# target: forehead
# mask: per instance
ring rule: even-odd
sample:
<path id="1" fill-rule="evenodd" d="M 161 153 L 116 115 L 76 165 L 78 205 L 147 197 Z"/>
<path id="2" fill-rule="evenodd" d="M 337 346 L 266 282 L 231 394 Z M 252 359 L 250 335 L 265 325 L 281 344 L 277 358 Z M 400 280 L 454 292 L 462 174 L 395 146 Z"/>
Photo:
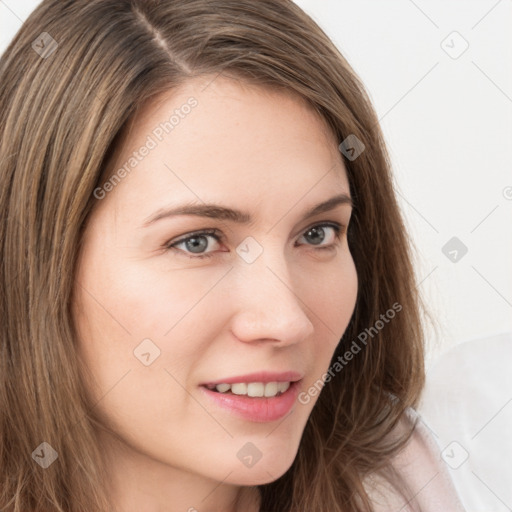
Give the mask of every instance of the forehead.
<path id="1" fill-rule="evenodd" d="M 144 143 L 149 135 L 163 151 L 154 152 L 161 155 L 168 148 L 167 157 L 187 149 L 190 156 L 204 157 L 204 151 L 225 156 L 233 155 L 249 158 L 248 151 L 255 150 L 258 154 L 267 155 L 273 151 L 285 151 L 291 143 L 297 151 L 296 144 L 300 141 L 310 146 L 328 148 L 330 152 L 339 155 L 334 135 L 325 120 L 313 106 L 293 91 L 259 86 L 221 76 L 196 78 L 173 90 L 163 92 L 144 105 L 133 119 L 121 151 L 128 152 Z M 202 149 L 202 154 L 193 149 Z"/>
<path id="2" fill-rule="evenodd" d="M 116 186 L 115 195 L 122 193 L 124 203 L 155 201 L 165 202 L 174 197 L 190 200 L 208 200 L 228 203 L 235 193 L 241 202 L 257 203 L 267 197 L 280 201 L 288 197 L 297 199 L 315 188 L 325 197 L 321 191 L 348 191 L 348 183 L 343 162 L 333 135 L 325 121 L 316 110 L 296 94 L 247 84 L 222 77 L 190 81 L 178 89 L 160 94 L 139 111 L 130 124 L 118 152 L 112 171 L 124 168 L 122 184 Z"/>

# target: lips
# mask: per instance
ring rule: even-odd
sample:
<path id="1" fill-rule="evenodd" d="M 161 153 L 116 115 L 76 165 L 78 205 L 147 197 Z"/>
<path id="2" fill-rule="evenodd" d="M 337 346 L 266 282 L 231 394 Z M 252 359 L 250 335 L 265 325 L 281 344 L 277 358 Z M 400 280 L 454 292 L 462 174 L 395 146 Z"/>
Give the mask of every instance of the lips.
<path id="1" fill-rule="evenodd" d="M 282 418 L 289 413 L 296 401 L 304 374 L 300 372 L 291 370 L 282 372 L 260 371 L 248 374 L 226 377 L 213 381 L 205 382 L 199 386 L 206 399 L 219 409 L 249 421 L 258 422 L 271 422 Z M 270 396 L 261 396 L 261 390 L 262 384 L 266 391 L 267 385 L 272 388 Z M 227 392 L 221 392 L 214 388 L 218 386 L 225 391 L 226 385 L 230 385 L 237 393 Z M 275 385 L 284 390 L 275 394 Z M 254 396 L 248 396 L 244 391 L 251 392 Z M 259 393 L 254 393 L 255 388 L 261 389 Z M 246 390 L 240 390 L 247 386 Z"/>
<path id="2" fill-rule="evenodd" d="M 294 381 L 285 392 L 273 397 L 251 397 L 244 395 L 228 394 L 210 390 L 205 386 L 200 386 L 200 391 L 207 401 L 219 411 L 219 413 L 224 412 L 238 417 L 247 421 L 258 422 L 262 423 L 280 420 L 289 414 L 297 399 L 301 385 L 299 381 Z M 250 378 L 254 378 L 251 374 Z M 275 373 L 273 378 L 276 378 Z"/>

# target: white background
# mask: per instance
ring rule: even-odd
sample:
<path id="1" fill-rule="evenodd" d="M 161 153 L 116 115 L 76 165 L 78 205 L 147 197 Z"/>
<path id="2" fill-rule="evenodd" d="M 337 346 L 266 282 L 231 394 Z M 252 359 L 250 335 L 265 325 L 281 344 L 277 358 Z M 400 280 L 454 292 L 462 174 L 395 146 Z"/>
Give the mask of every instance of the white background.
<path id="1" fill-rule="evenodd" d="M 400 201 L 417 249 L 417 281 L 437 322 L 437 330 L 428 329 L 429 362 L 455 344 L 512 330 L 512 0 L 385 0 L 295 0 L 299 5 L 314 18 L 332 39 L 364 82 L 379 117 L 390 152 Z M 4 49 L 24 20 L 39 2 L 31 0 L 0 0 L 0 52 Z M 440 250 L 455 235 L 469 248 L 467 253 L 454 264 Z M 470 45 L 459 57 L 453 59 L 444 49 L 457 56 L 465 44 L 455 31 Z"/>
<path id="2" fill-rule="evenodd" d="M 390 151 L 400 200 L 418 252 L 418 281 L 438 324 L 437 331 L 429 331 L 430 356 L 436 356 L 456 343 L 512 330 L 512 202 L 503 195 L 512 196 L 512 169 L 512 0 L 449 1 L 373 0 L 344 1 L 336 0 L 296 0 L 320 25 L 332 39 L 364 82 L 376 109 Z M 440 43 L 455 30 L 469 43 L 467 50 L 454 60 L 445 52 Z M 440 250 L 452 236 L 457 236 L 468 248 L 467 254 L 454 264 Z M 445 44 L 460 48 L 459 42 L 450 35 Z"/>

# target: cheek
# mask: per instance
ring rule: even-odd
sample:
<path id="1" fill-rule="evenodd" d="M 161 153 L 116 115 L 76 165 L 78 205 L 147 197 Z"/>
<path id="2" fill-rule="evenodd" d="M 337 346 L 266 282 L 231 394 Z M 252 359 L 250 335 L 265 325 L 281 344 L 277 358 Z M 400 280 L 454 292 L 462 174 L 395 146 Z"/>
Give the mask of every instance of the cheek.
<path id="1" fill-rule="evenodd" d="M 324 382 L 324 378 L 328 379 L 328 372 L 335 370 L 330 368 L 330 364 L 337 346 L 348 325 L 356 304 L 358 288 L 358 281 L 356 267 L 349 252 L 342 259 L 342 263 L 332 267 L 326 277 L 325 273 L 322 279 L 317 279 L 316 291 L 309 293 L 310 300 L 305 302 L 315 314 L 317 333 L 314 344 L 309 347 L 311 351 L 310 358 L 314 363 L 310 376 L 303 384 L 302 391 L 299 395 L 298 402 L 310 412 L 315 405 L 323 388 L 329 382 Z M 314 289 L 314 282 L 308 279 L 308 289 Z"/>
<path id="2" fill-rule="evenodd" d="M 306 293 L 304 302 L 314 313 L 317 333 L 315 337 L 314 352 L 311 359 L 315 361 L 314 379 L 318 378 L 327 371 L 335 350 L 345 332 L 356 305 L 358 289 L 358 278 L 354 262 L 348 250 L 336 263 L 315 280 L 307 276 L 307 284 L 305 289 L 310 290 Z"/>
<path id="3" fill-rule="evenodd" d="M 300 299 L 311 309 L 317 318 L 320 329 L 326 331 L 326 336 L 339 341 L 346 328 L 354 310 L 357 298 L 358 286 L 358 278 L 354 262 L 348 249 L 330 265 L 318 270 L 314 275 L 310 273 L 306 274 L 303 280 L 304 297 Z"/>
<path id="4" fill-rule="evenodd" d="M 91 262 L 78 276 L 80 284 L 77 288 L 74 316 L 79 335 L 79 351 L 93 378 L 90 389 L 92 402 L 98 404 L 97 413 L 134 444 L 138 442 L 128 425 L 136 425 L 141 432 L 151 432 L 158 425 L 167 425 L 187 416 L 182 413 L 190 408 L 189 399 L 180 384 L 187 385 L 188 369 L 193 366 L 198 350 L 191 323 L 195 312 L 194 307 L 213 284 L 207 279 L 184 272 L 180 278 L 177 271 L 167 278 L 156 279 L 153 273 L 145 270 L 143 265 L 96 265 Z"/>
<path id="5" fill-rule="evenodd" d="M 225 269 L 176 269 L 165 273 L 155 271 L 151 262 L 130 262 L 125 261 L 115 265 L 91 265 L 82 272 L 80 281 L 86 293 L 82 293 L 84 305 L 83 309 L 95 329 L 95 337 L 105 337 L 138 340 L 154 337 L 161 340 L 168 339 L 175 328 L 187 317 L 194 316 L 197 309 L 204 310 L 204 302 L 208 303 L 211 307 L 216 306 L 208 295 L 225 272 Z M 94 272 L 95 267 L 100 270 Z M 196 307 L 201 303 L 201 308 Z"/>
<path id="6" fill-rule="evenodd" d="M 344 331 L 351 317 L 356 305 L 358 292 L 358 280 L 357 271 L 352 257 L 349 252 L 343 265 L 343 269 L 340 273 L 337 289 L 334 290 L 335 295 L 339 302 L 342 313 L 341 315 L 344 326 L 343 331 Z"/>
<path id="7" fill-rule="evenodd" d="M 145 393 L 148 397 L 156 389 L 167 390 L 168 397 L 179 390 L 171 375 L 186 386 L 188 377 L 187 369 L 193 367 L 203 349 L 201 340 L 214 338 L 215 321 L 213 314 L 218 306 L 213 293 L 215 285 L 225 274 L 225 270 L 177 270 L 164 274 L 157 272 L 146 262 L 128 262 L 119 258 L 103 259 L 104 262 L 114 261 L 118 264 L 100 264 L 98 252 L 96 259 L 92 253 L 78 274 L 77 299 L 74 317 L 80 337 L 80 352 L 86 364 L 94 376 L 94 392 L 99 398 L 129 371 L 120 388 L 128 386 L 128 382 L 139 382 L 129 394 Z"/>

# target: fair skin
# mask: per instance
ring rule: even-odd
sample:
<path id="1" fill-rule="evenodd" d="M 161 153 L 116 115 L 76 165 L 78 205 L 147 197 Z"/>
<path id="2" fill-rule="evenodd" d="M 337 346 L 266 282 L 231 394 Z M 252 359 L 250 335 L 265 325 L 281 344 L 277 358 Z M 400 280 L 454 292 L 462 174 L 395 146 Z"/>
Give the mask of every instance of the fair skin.
<path id="1" fill-rule="evenodd" d="M 327 371 L 332 356 L 355 308 L 358 282 L 345 231 L 351 217 L 351 204 L 339 204 L 327 212 L 301 219 L 308 209 L 338 194 L 351 195 L 345 169 L 335 140 L 318 114 L 294 96 L 246 85 L 221 76 L 191 80 L 179 89 L 163 94 L 140 113 L 114 164 L 116 170 L 145 142 L 154 129 L 193 95 L 199 104 L 96 205 L 83 236 L 72 309 L 80 337 L 80 355 L 96 380 L 91 391 L 97 411 L 108 421 L 118 437 L 102 432 L 103 451 L 110 457 L 111 493 L 120 512 L 256 512 L 259 508 L 257 487 L 282 477 L 294 461 L 306 423 L 319 396 L 315 396 L 306 404 L 295 402 L 289 414 L 279 421 L 256 422 L 243 419 L 205 399 L 198 385 L 207 381 L 262 370 L 274 371 L 295 370 L 304 375 L 299 385 L 304 392 Z M 161 209 L 189 202 L 215 203 L 248 213 L 254 218 L 250 224 L 186 215 L 163 218 L 143 227 L 145 221 Z M 194 252 L 193 241 L 166 251 L 163 246 L 196 231 L 216 227 L 222 240 L 206 234 L 198 239 L 202 252 Z M 161 355 L 146 367 L 133 353 L 143 339 L 151 339 Z M 264 251 L 249 264 L 235 250 L 250 235 Z M 259 461 L 249 468 L 242 464 L 236 453 L 249 441 L 262 453 Z M 328 226 L 309 231 L 325 221 L 342 225 L 341 238 L 336 240 L 336 230 Z M 211 258 L 196 258 L 210 252 Z"/>

